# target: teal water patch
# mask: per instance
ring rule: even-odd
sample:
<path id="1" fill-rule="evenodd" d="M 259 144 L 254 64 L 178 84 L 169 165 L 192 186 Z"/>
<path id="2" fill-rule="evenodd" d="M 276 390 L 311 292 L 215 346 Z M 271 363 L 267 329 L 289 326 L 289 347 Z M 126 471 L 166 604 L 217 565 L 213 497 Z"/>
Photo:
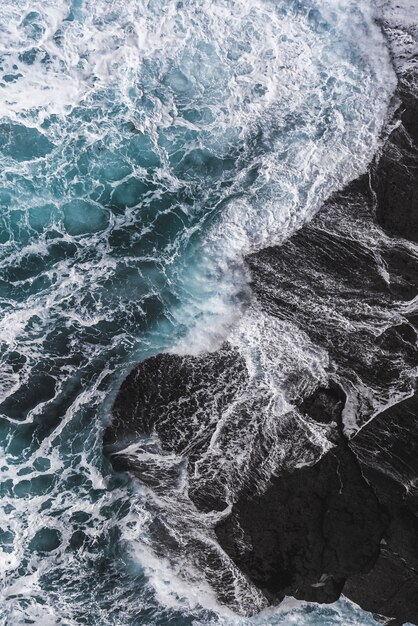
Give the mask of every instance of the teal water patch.
<path id="1" fill-rule="evenodd" d="M 37 532 L 29 544 L 29 548 L 33 551 L 38 552 L 50 552 L 58 548 L 60 544 L 61 533 L 55 529 L 43 528 Z"/>
<path id="2" fill-rule="evenodd" d="M 63 206 L 64 220 L 64 226 L 67 233 L 74 236 L 85 234 L 90 234 L 105 229 L 109 222 L 109 215 L 107 210 L 103 208 L 85 200 L 75 200 L 68 203 Z"/>
<path id="3" fill-rule="evenodd" d="M 52 142 L 35 128 L 29 128 L 20 124 L 0 124 L 0 150 L 3 155 L 19 162 L 28 161 L 39 158 L 44 157 L 51 152 L 54 146 Z"/>

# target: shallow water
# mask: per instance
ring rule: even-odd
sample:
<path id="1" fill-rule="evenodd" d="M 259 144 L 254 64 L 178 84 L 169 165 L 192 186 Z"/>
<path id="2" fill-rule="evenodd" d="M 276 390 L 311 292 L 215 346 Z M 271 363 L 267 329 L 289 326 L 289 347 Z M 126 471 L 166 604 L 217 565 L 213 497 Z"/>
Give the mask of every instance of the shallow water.
<path id="1" fill-rule="evenodd" d="M 254 319 L 243 254 L 280 242 L 316 212 L 326 197 L 365 169 L 377 146 L 395 83 L 385 42 L 367 2 L 304 0 L 259 0 L 250 5 L 242 0 L 141 2 L 4 0 L 0 8 L 0 318 L 2 480 L 0 530 L 2 582 L 1 624 L 74 624 L 369 624 L 374 620 L 343 600 L 334 607 L 291 606 L 245 620 L 219 607 L 204 580 L 189 572 L 187 558 L 176 565 L 153 553 L 148 533 L 154 512 L 150 494 L 123 475 L 114 474 L 102 453 L 102 435 L 118 385 L 134 363 L 162 350 L 194 353 L 218 346 L 227 335 L 251 357 L 253 343 L 264 344 L 265 319 Z M 318 379 L 326 355 L 313 355 L 307 366 Z M 267 376 L 276 358 L 269 344 L 260 365 Z M 289 338 L 289 351 L 297 343 L 306 367 L 304 338 Z"/>

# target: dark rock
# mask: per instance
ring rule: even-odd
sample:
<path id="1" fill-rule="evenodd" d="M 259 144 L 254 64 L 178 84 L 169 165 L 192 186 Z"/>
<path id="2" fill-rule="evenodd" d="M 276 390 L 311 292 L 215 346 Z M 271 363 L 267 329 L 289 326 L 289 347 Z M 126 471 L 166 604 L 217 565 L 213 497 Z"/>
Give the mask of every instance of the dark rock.
<path id="1" fill-rule="evenodd" d="M 215 353 L 205 353 L 195 357 L 163 354 L 148 359 L 135 368 L 122 384 L 113 406 L 113 420 L 104 433 L 105 451 L 117 471 L 128 471 L 158 493 L 172 492 L 187 477 L 187 495 L 200 511 L 208 512 L 225 510 L 232 497 L 242 489 L 249 489 L 269 477 L 269 460 L 275 446 L 289 452 L 281 462 L 281 468 L 292 467 L 303 462 L 311 463 L 322 455 L 323 440 L 311 438 L 297 410 L 291 410 L 269 425 L 263 426 L 271 398 L 266 393 L 265 387 L 257 388 L 257 382 L 250 381 L 244 360 L 231 345 L 225 344 Z M 331 423 L 331 402 L 335 395 L 342 399 L 343 392 L 338 388 L 324 390 L 324 399 L 328 398 L 328 406 L 323 402 L 323 416 L 330 411 L 321 430 L 333 440 L 336 425 Z M 237 464 L 235 454 L 246 453 L 246 463 Z M 216 444 L 212 441 L 216 430 Z"/>
<path id="2" fill-rule="evenodd" d="M 320 423 L 329 423 L 334 422 L 341 425 L 341 413 L 345 403 L 346 397 L 344 391 L 336 384 L 331 380 L 328 387 L 321 387 L 317 389 L 315 393 L 310 396 L 305 398 L 299 407 L 302 413 L 307 414 L 313 419 Z"/>
<path id="3" fill-rule="evenodd" d="M 387 409 L 374 418 L 352 441 L 350 445 L 359 460 L 363 474 L 388 512 L 390 519 L 390 524 L 385 534 L 380 556 L 373 569 L 366 575 L 348 580 L 344 593 L 367 610 L 380 612 L 386 615 L 396 617 L 400 623 L 407 622 L 418 623 L 418 395 L 413 396 Z"/>
<path id="4" fill-rule="evenodd" d="M 319 345 L 328 352 L 346 392 L 351 388 L 369 391 L 354 400 L 354 418 L 359 426 L 367 421 L 375 411 L 376 406 L 391 402 L 394 395 L 408 391 L 417 359 L 415 340 L 414 321 L 406 306 L 402 316 L 397 313 L 401 302 L 408 303 L 418 290 L 418 258 L 404 245 L 382 236 L 379 230 L 373 231 L 373 202 L 368 185 L 362 180 L 333 196 L 316 218 L 279 247 L 265 249 L 247 258 L 252 278 L 252 288 L 261 306 L 271 315 L 294 323 L 308 335 L 315 345 Z"/>
<path id="5" fill-rule="evenodd" d="M 339 443 L 316 464 L 272 479 L 267 490 L 260 494 L 247 494 L 234 505 L 231 515 L 215 529 L 221 545 L 243 572 L 273 600 L 278 601 L 288 594 L 307 601 L 332 602 L 342 593 L 368 611 L 393 618 L 392 624 L 418 623 L 418 396 L 414 396 L 384 411 L 368 424 L 348 443 L 341 433 Z M 328 389 L 320 389 L 303 402 L 303 410 L 316 419 L 328 413 L 337 423 L 341 418 L 343 394 L 333 382 Z"/>
<path id="6" fill-rule="evenodd" d="M 268 313 L 299 325 L 316 344 L 327 349 L 344 390 L 334 383 L 302 400 L 298 410 L 318 423 L 341 423 L 347 388 L 353 387 L 375 392 L 376 403 L 359 403 L 356 408 L 356 423 L 363 428 L 348 442 L 342 430 L 334 436 L 337 445 L 315 464 L 273 478 L 264 493 L 241 494 L 230 516 L 215 529 L 221 545 L 251 580 L 276 602 L 288 594 L 307 601 L 332 602 L 342 592 L 368 611 L 391 618 L 393 624 L 418 623 L 418 396 L 398 402 L 373 417 L 379 404 L 392 404 L 396 396 L 412 389 L 417 360 L 417 316 L 410 304 L 418 290 L 418 258 L 406 241 L 379 236 L 375 221 L 392 235 L 418 242 L 418 100 L 401 85 L 402 106 L 399 112 L 400 125 L 392 133 L 373 167 L 370 179 L 362 177 L 329 199 L 319 215 L 280 247 L 267 249 L 248 257 L 256 297 Z M 404 302 L 403 320 L 392 313 Z M 345 429 L 351 438 L 356 431 Z"/>
<path id="7" fill-rule="evenodd" d="M 398 113 L 399 125 L 391 134 L 382 151 L 376 167 L 372 169 L 373 175 L 373 187 L 376 194 L 376 213 L 377 221 L 390 233 L 413 241 L 418 242 L 418 108 L 418 99 L 408 89 L 408 80 L 404 79 L 401 83 L 399 93 L 401 100 L 401 106 Z"/>
<path id="8" fill-rule="evenodd" d="M 418 615 L 418 598 L 417 577 L 416 573 L 411 571 L 397 556 L 384 547 L 372 571 L 367 574 L 360 574 L 349 579 L 344 586 L 343 593 L 367 611 L 374 612 L 378 611 L 385 616 L 395 616 L 390 622 L 390 626 L 399 626 L 405 623 L 417 623 Z"/>
<path id="9" fill-rule="evenodd" d="M 206 353 L 204 357 L 182 356 L 171 354 L 160 354 L 141 363 L 129 374 L 122 384 L 113 406 L 113 418 L 104 435 L 104 445 L 123 443 L 156 432 L 164 450 L 181 454 L 187 453 L 193 456 L 193 450 L 189 449 L 192 440 L 196 448 L 202 447 L 211 435 L 210 425 L 204 423 L 200 437 L 196 437 L 196 416 L 213 414 L 213 429 L 222 410 L 229 403 L 236 393 L 238 388 L 247 378 L 246 368 L 242 360 L 234 350 L 225 344 L 218 352 Z M 177 424 L 181 415 L 181 423 L 180 429 Z"/>
<path id="10" fill-rule="evenodd" d="M 328 453 L 314 466 L 300 469 L 287 476 L 274 477 L 266 491 L 240 500 L 233 508 L 231 516 L 217 527 L 216 532 L 221 545 L 245 574 L 269 596 L 276 600 L 288 595 L 309 601 L 330 602 L 337 600 L 348 577 L 371 568 L 378 556 L 380 542 L 389 521 L 373 492 L 364 480 L 355 458 L 346 445 L 341 444 Z"/>
<path id="11" fill-rule="evenodd" d="M 113 420 L 104 433 L 105 452 L 110 455 L 114 468 L 119 471 L 129 471 L 150 487 L 163 492 L 177 485 L 186 464 L 189 474 L 189 496 L 202 511 L 225 510 L 225 485 L 221 477 L 210 480 L 194 476 L 194 465 L 208 448 L 211 438 L 224 409 L 241 393 L 248 380 L 248 374 L 243 360 L 233 348 L 225 343 L 220 350 L 195 357 L 170 354 L 161 354 L 146 360 L 138 365 L 123 382 L 113 406 Z M 142 446 L 154 454 L 145 458 L 126 449 L 131 442 L 142 442 Z M 178 456 L 170 459 L 170 453 Z"/>
<path id="12" fill-rule="evenodd" d="M 351 446 L 361 464 L 365 477 L 373 486 L 380 500 L 390 509 L 405 507 L 418 516 L 418 397 L 416 393 L 409 398 L 395 404 L 380 413 L 360 431 L 352 441 Z M 418 542 L 417 540 L 416 555 L 418 560 Z"/>

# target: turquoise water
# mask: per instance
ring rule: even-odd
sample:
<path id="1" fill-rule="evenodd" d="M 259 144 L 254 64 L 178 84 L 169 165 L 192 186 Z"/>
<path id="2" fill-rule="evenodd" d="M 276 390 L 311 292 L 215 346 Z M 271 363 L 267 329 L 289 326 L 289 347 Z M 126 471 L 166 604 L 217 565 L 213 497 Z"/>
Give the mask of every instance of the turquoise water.
<path id="1" fill-rule="evenodd" d="M 0 488 L 0 534 L 2 581 L 1 624 L 121 624 L 372 624 L 374 620 L 344 601 L 333 607 L 292 606 L 245 620 L 219 606 L 213 594 L 196 571 L 189 580 L 186 554 L 181 565 L 153 553 L 148 535 L 153 516 L 152 496 L 125 476 L 114 474 L 102 453 L 102 436 L 119 383 L 137 361 L 165 349 L 194 352 L 217 345 L 238 325 L 251 297 L 241 257 L 246 253 L 280 241 L 312 215 L 331 192 L 364 169 L 376 148 L 395 81 L 384 42 L 366 3 L 280 0 L 259 0 L 249 6 L 242 0 L 162 2 L 50 1 L 5 0 L 0 8 L 0 318 L 2 480 Z"/>

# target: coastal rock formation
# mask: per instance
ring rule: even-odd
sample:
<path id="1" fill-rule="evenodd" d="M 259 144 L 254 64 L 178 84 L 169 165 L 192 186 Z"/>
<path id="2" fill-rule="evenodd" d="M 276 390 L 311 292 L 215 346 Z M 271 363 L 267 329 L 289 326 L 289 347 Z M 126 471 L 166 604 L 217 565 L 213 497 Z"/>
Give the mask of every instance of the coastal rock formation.
<path id="1" fill-rule="evenodd" d="M 414 396 L 384 411 L 367 425 L 350 442 L 344 438 L 314 466 L 297 470 L 290 475 L 273 478 L 269 489 L 260 495 L 249 494 L 238 501 L 229 517 L 217 527 L 217 535 L 221 544 L 243 571 L 271 597 L 277 600 L 289 595 L 306 600 L 331 603 L 342 593 L 370 612 L 392 618 L 392 624 L 418 623 L 418 397 Z M 322 408 L 325 420 L 329 414 L 330 393 L 320 388 L 307 403 L 319 417 Z M 342 411 L 337 402 L 333 406 L 333 412 Z"/>
<path id="2" fill-rule="evenodd" d="M 310 458 L 299 464 L 277 464 L 265 482 L 242 481 L 231 495 L 225 476 L 234 463 L 233 452 L 215 457 L 216 434 L 225 413 L 234 405 L 236 429 L 249 427 L 251 412 L 265 410 L 260 404 L 239 401 L 248 394 L 249 378 L 245 361 L 233 346 L 225 343 L 219 351 L 197 357 L 160 355 L 141 363 L 124 382 L 114 405 L 114 418 L 104 437 L 115 468 L 129 471 L 154 489 L 178 484 L 184 474 L 187 494 L 197 510 L 205 513 L 222 512 L 215 525 L 216 537 L 225 553 L 271 603 L 290 595 L 308 601 L 333 602 L 342 593 L 370 612 L 392 619 L 392 624 L 418 623 L 418 397 L 416 393 L 418 313 L 417 306 L 418 272 L 418 100 L 409 87 L 416 78 L 405 74 L 399 84 L 397 122 L 369 172 L 329 199 L 318 215 L 280 247 L 268 248 L 246 258 L 252 279 L 252 289 L 259 306 L 272 317 L 302 329 L 313 345 L 329 354 L 328 383 L 313 389 L 298 382 L 299 397 L 290 402 L 280 430 L 289 457 L 303 438 L 302 423 L 311 434 L 302 444 L 313 448 Z M 175 454 L 176 462 L 169 465 L 172 476 L 167 478 L 167 465 L 153 468 L 129 452 L 129 444 L 138 437 L 155 437 L 155 448 L 164 455 Z M 250 454 L 250 469 L 258 477 L 269 455 L 271 442 L 260 421 L 256 452 Z M 220 472 L 212 473 L 213 464 L 205 465 L 208 453 L 219 460 Z M 315 437 L 327 442 L 319 456 Z"/>
<path id="3" fill-rule="evenodd" d="M 352 441 L 350 445 L 359 461 L 362 473 L 388 514 L 390 522 L 384 534 L 379 557 L 371 571 L 348 580 L 343 592 L 367 610 L 397 617 L 399 624 L 406 621 L 417 623 L 418 619 L 418 394 L 413 396 L 385 410 L 367 425 Z"/>
<path id="4" fill-rule="evenodd" d="M 402 103 L 395 118 L 398 125 L 393 131 L 384 146 L 373 176 L 373 188 L 376 195 L 376 219 L 388 233 L 406 238 L 418 243 L 418 184 L 417 180 L 418 166 L 418 121 L 416 113 L 418 109 L 418 98 L 410 88 L 416 79 L 415 74 L 408 73 L 402 77 L 399 92 Z"/>
<path id="5" fill-rule="evenodd" d="M 274 600 L 290 595 L 300 599 L 319 602 L 332 602 L 338 599 L 348 578 L 356 573 L 368 571 L 376 561 L 381 541 L 389 522 L 385 510 L 364 478 L 356 458 L 342 436 L 339 444 L 323 456 L 319 462 L 310 467 L 303 467 L 287 475 L 273 477 L 267 490 L 260 494 L 243 493 L 232 509 L 232 514 L 216 528 L 216 532 L 221 545 L 252 581 Z"/>
<path id="6" fill-rule="evenodd" d="M 415 96 L 406 94 L 401 85 L 400 125 L 392 132 L 380 156 L 372 166 L 370 177 L 363 177 L 332 198 L 316 218 L 281 247 L 265 250 L 249 258 L 255 294 L 271 314 L 296 320 L 316 343 L 326 348 L 332 357 L 338 378 L 347 393 L 363 389 L 343 410 L 335 385 L 328 390 L 318 389 L 312 397 L 304 400 L 302 408 L 316 420 L 342 419 L 341 441 L 313 467 L 298 469 L 289 476 L 276 477 L 264 494 L 241 496 L 230 516 L 216 528 L 220 543 L 254 582 L 278 599 L 288 594 L 307 600 L 332 601 L 342 592 L 368 611 L 393 618 L 393 623 L 418 622 L 418 399 L 415 390 L 417 355 L 417 328 L 418 258 L 416 248 L 407 241 L 416 241 L 418 172 L 416 159 L 418 106 Z M 392 235 L 400 236 L 389 238 L 379 234 L 376 222 Z M 411 397 L 397 402 L 397 395 L 407 391 L 409 383 Z"/>
<path id="7" fill-rule="evenodd" d="M 203 510 L 221 510 L 226 507 L 224 489 L 225 485 L 218 479 L 206 480 L 203 484 L 195 470 L 195 464 L 202 459 L 224 410 L 241 393 L 248 382 L 248 375 L 243 360 L 233 348 L 226 344 L 218 351 L 197 357 L 160 354 L 139 364 L 124 381 L 114 404 L 114 417 L 104 436 L 105 446 L 113 453 L 112 461 L 116 469 L 130 471 L 143 482 L 155 488 L 167 489 L 167 481 L 172 485 L 178 481 L 182 458 L 188 458 L 189 496 Z M 179 461 L 168 465 L 164 456 L 160 465 L 154 464 L 150 467 L 149 458 L 142 463 L 137 456 L 129 455 L 129 444 L 136 441 L 138 436 L 149 437 L 155 435 L 159 442 L 151 445 L 153 451 L 162 451 L 164 455 L 175 454 Z"/>

